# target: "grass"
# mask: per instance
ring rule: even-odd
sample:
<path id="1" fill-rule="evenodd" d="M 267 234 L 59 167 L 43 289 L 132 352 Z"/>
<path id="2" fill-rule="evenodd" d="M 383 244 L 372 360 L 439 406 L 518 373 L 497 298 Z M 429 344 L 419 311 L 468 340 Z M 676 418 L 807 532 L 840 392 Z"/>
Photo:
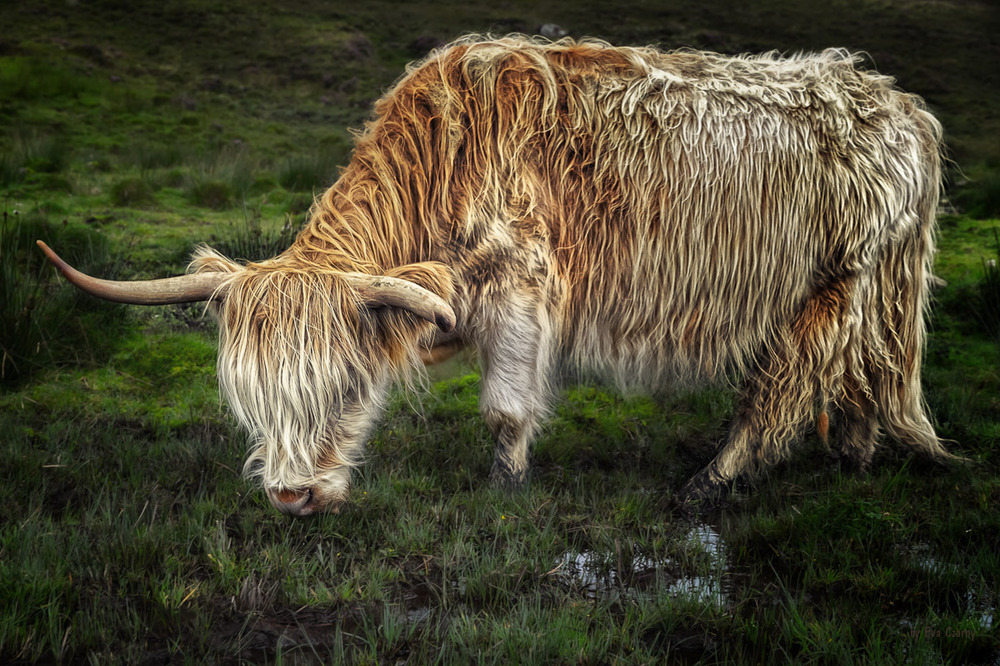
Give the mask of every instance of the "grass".
<path id="1" fill-rule="evenodd" d="M 497 7 L 372 3 L 330 9 L 324 2 L 243 4 L 183 2 L 52 4 L 43 12 L 10 2 L 0 12 L 0 195 L 0 341 L 5 352 L 0 403 L 0 662 L 424 663 L 995 663 L 1000 655 L 996 581 L 1000 578 L 1000 460 L 1000 349 L 986 321 L 995 291 L 995 196 L 999 93 L 981 64 L 997 60 L 992 17 L 974 3 L 849 3 L 849 7 L 764 0 L 738 6 L 707 1 L 698 8 L 511 3 Z M 975 464 L 949 469 L 928 465 L 891 446 L 881 450 L 869 477 L 850 476 L 811 438 L 794 459 L 738 490 L 725 507 L 694 522 L 674 511 L 673 497 L 683 482 L 712 455 L 732 413 L 735 397 L 722 389 L 649 397 L 624 397 L 599 386 L 569 387 L 533 450 L 533 480 L 523 492 L 507 494 L 488 488 L 491 438 L 477 414 L 478 374 L 468 359 L 435 371 L 429 392 L 395 396 L 342 513 L 297 521 L 286 520 L 240 477 L 245 444 L 218 398 L 214 376 L 215 326 L 198 305 L 143 309 L 94 302 L 66 287 L 32 245 L 40 236 L 72 262 L 107 277 L 158 277 L 183 271 L 194 242 L 208 242 L 236 259 L 261 260 L 288 245 L 312 201 L 347 159 L 349 128 L 361 126 L 375 99 L 427 45 L 470 31 L 533 30 L 547 22 L 620 43 L 661 43 L 727 50 L 845 46 L 866 51 L 907 88 L 923 94 L 943 119 L 959 177 L 952 178 L 957 213 L 942 218 L 937 271 L 949 284 L 937 292 L 924 375 L 927 398 L 941 434 Z"/>
<path id="2" fill-rule="evenodd" d="M 64 224 L 53 224 L 49 215 L 41 211 L 24 214 L 17 210 L 4 210 L 0 219 L 0 352 L 0 382 L 15 382 L 26 378 L 35 370 L 57 364 L 62 359 L 79 363 L 99 359 L 121 334 L 126 324 L 122 309 L 107 303 L 87 302 L 74 293 L 54 290 L 55 272 L 39 255 L 35 240 L 43 238 L 48 244 L 66 248 L 65 256 L 79 267 L 114 277 L 120 268 L 104 239 L 86 227 Z"/>
<path id="3" fill-rule="evenodd" d="M 278 176 L 278 182 L 289 191 L 322 191 L 336 180 L 339 166 L 346 164 L 350 154 L 350 147 L 341 137 L 332 137 L 319 145 L 315 151 L 307 155 L 299 155 L 286 161 Z"/>
<path id="4" fill-rule="evenodd" d="M 1000 346 L 1000 265 L 1000 231 L 994 227 L 995 256 L 983 260 L 983 276 L 978 285 L 978 296 L 977 303 L 980 319 L 987 334 L 991 336 Z"/>
<path id="5" fill-rule="evenodd" d="M 11 132 L 10 145 L 0 159 L 0 182 L 4 185 L 30 180 L 38 174 L 47 174 L 58 173 L 66 167 L 69 157 L 66 145 L 58 136 L 31 131 Z"/>
<path id="6" fill-rule="evenodd" d="M 955 192 L 955 202 L 972 216 L 983 219 L 1000 217 L 1000 174 L 992 170 L 981 177 L 964 184 Z"/>
<path id="7" fill-rule="evenodd" d="M 283 225 L 279 229 L 265 222 L 261 211 L 263 202 L 253 209 L 244 199 L 241 219 L 232 224 L 225 235 L 215 243 L 215 248 L 224 255 L 240 261 L 258 261 L 275 256 L 291 245 L 298 230 L 292 215 L 286 213 Z"/>

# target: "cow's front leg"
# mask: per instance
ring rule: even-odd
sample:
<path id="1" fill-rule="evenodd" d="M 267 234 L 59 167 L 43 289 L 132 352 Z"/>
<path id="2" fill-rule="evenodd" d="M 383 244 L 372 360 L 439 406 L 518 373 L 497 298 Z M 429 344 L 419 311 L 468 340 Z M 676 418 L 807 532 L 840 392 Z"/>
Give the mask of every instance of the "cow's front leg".
<path id="1" fill-rule="evenodd" d="M 506 488 L 518 488 L 526 481 L 529 468 L 528 451 L 540 418 L 544 414 L 547 401 L 547 381 L 549 364 L 548 329 L 539 313 L 532 308 L 514 305 L 502 311 L 503 316 L 491 326 L 486 343 L 480 347 L 482 366 L 482 383 L 480 401 L 480 410 L 495 439 L 495 456 L 490 476 L 492 484 Z"/>
<path id="2" fill-rule="evenodd" d="M 528 415 L 519 418 L 503 411 L 495 410 L 484 410 L 484 417 L 495 439 L 494 459 L 490 474 L 490 481 L 494 486 L 509 489 L 519 489 L 526 481 L 529 468 L 528 452 L 535 425 L 533 417 Z"/>

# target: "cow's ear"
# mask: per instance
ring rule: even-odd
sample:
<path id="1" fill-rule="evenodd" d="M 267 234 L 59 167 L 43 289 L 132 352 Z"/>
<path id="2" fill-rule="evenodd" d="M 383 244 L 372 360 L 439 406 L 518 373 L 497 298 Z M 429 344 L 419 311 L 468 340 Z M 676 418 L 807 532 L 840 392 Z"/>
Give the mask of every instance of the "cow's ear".
<path id="1" fill-rule="evenodd" d="M 225 257 L 212 248 L 206 245 L 199 245 L 193 254 L 192 259 L 188 267 L 188 273 L 204 273 L 215 272 L 230 273 L 237 272 L 244 269 L 244 267 Z"/>
<path id="2" fill-rule="evenodd" d="M 453 271 L 443 263 L 437 262 L 422 262 L 409 264 L 387 270 L 385 275 L 410 281 L 434 293 L 447 302 L 451 301 L 455 291 Z"/>
<path id="3" fill-rule="evenodd" d="M 446 265 L 436 262 L 423 262 L 396 267 L 385 272 L 382 277 L 365 276 L 354 285 L 370 303 L 407 310 L 436 325 L 443 332 L 452 332 L 456 323 L 456 317 L 450 303 L 455 290 L 453 272 Z"/>

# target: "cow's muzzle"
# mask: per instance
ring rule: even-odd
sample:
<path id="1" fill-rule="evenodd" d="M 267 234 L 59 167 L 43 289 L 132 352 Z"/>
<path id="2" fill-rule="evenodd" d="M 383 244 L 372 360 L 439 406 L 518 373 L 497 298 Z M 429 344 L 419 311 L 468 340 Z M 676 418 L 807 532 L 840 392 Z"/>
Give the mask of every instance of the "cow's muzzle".
<path id="1" fill-rule="evenodd" d="M 310 515 L 320 508 L 316 500 L 314 491 L 310 488 L 302 490 L 280 489 L 267 489 L 267 495 L 272 505 L 282 513 L 298 517 Z"/>

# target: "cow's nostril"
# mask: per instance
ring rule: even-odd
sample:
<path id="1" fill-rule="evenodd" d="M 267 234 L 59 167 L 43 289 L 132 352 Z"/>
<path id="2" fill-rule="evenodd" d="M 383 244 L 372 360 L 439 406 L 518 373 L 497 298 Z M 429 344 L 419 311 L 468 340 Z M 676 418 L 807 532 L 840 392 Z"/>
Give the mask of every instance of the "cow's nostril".
<path id="1" fill-rule="evenodd" d="M 295 516 L 305 516 L 313 513 L 316 507 L 313 498 L 313 490 L 310 488 L 301 490 L 281 488 L 276 490 L 268 489 L 267 494 L 273 506 L 283 513 Z"/>
<path id="2" fill-rule="evenodd" d="M 305 493 L 301 491 L 286 489 L 281 489 L 275 493 L 275 499 L 282 504 L 294 504 L 300 501 Z"/>

